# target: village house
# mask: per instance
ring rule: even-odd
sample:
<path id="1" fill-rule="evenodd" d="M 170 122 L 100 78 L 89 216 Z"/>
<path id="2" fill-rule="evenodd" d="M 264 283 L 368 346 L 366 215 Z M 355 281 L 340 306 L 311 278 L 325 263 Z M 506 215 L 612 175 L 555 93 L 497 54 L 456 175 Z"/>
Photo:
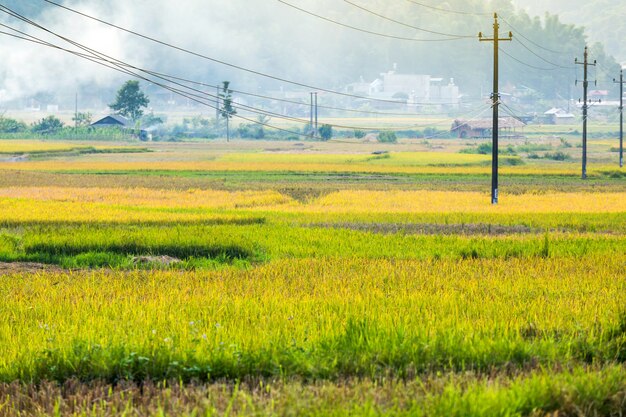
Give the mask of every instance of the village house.
<path id="1" fill-rule="evenodd" d="M 92 127 L 114 127 L 127 128 L 131 127 L 129 120 L 119 115 L 113 114 L 114 115 L 109 115 L 91 124 Z"/>
<path id="2" fill-rule="evenodd" d="M 117 128 L 128 131 L 130 133 L 137 136 L 141 140 L 145 141 L 151 139 L 151 137 L 145 129 L 137 129 L 133 126 L 131 121 L 122 116 L 116 114 L 112 114 L 98 120 L 90 125 L 93 128 Z"/>
<path id="3" fill-rule="evenodd" d="M 544 123 L 548 124 L 557 125 L 570 125 L 576 123 L 576 116 L 560 108 L 552 108 L 544 113 Z"/>

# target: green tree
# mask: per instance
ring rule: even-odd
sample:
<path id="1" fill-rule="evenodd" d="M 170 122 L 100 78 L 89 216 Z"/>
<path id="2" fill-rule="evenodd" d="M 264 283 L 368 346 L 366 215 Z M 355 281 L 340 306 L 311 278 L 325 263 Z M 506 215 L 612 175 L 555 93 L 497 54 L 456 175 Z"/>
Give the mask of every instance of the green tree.
<path id="1" fill-rule="evenodd" d="M 27 129 L 26 125 L 22 122 L 10 118 L 0 117 L 0 132 L 5 133 L 19 133 L 24 131 Z"/>
<path id="2" fill-rule="evenodd" d="M 327 141 L 331 139 L 333 135 L 333 130 L 331 125 L 327 124 L 323 124 L 319 129 L 319 133 L 320 137 L 323 141 Z"/>
<path id="3" fill-rule="evenodd" d="M 220 110 L 220 116 L 226 120 L 227 139 L 227 143 L 230 138 L 230 126 L 229 122 L 232 117 L 237 114 L 236 110 L 233 106 L 232 94 L 232 90 L 229 89 L 230 81 L 223 81 L 222 91 L 219 95 L 222 102 L 222 106 Z"/>
<path id="4" fill-rule="evenodd" d="M 34 133 L 45 134 L 52 134 L 62 129 L 64 125 L 62 121 L 54 116 L 49 116 L 36 122 L 31 125 L 31 129 Z"/>
<path id="5" fill-rule="evenodd" d="M 149 103 L 149 100 L 141 90 L 138 81 L 129 80 L 118 90 L 115 102 L 109 105 L 110 108 L 118 114 L 134 121 L 139 120 L 143 114 L 143 109 L 147 107 Z"/>

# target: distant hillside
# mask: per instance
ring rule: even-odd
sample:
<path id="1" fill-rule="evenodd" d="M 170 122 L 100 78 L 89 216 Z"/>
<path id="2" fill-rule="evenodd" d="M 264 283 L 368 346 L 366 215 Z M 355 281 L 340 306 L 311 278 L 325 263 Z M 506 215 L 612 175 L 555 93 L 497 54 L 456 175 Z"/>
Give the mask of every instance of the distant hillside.
<path id="1" fill-rule="evenodd" d="M 596 0 L 592 1 L 582 0 L 552 0 L 548 2 L 544 0 L 514 0 L 518 7 L 527 10 L 530 14 L 543 15 L 546 11 L 554 14 L 558 14 L 563 22 L 570 23 L 586 27 L 590 41 L 603 43 L 607 52 L 613 55 L 619 61 L 626 63 L 626 18 L 626 2 L 611 0 Z"/>

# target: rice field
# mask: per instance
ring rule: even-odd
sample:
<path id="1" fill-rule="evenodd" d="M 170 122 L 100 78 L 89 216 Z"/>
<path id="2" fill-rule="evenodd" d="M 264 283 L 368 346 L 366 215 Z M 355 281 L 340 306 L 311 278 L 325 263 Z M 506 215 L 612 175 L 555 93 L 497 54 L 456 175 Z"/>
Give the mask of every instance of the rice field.
<path id="1" fill-rule="evenodd" d="M 0 155 L 32 155 L 41 156 L 41 155 L 93 153 L 117 153 L 146 152 L 146 148 L 135 146 L 121 146 L 101 145 L 95 144 L 94 146 L 86 145 L 78 145 L 75 143 L 65 142 L 57 142 L 30 140 L 0 140 Z"/>
<path id="2" fill-rule="evenodd" d="M 234 149 L 198 145 L 190 152 L 183 145 L 150 145 L 148 154 L 51 156 L 39 160 L 0 164 L 0 343 L 0 415 L 118 415 L 505 416 L 618 416 L 626 413 L 626 185 L 622 172 L 600 154 L 591 157 L 593 175 L 586 183 L 579 180 L 575 162 L 525 161 L 523 165 L 504 167 L 500 205 L 489 205 L 488 157 L 435 150 L 426 154 L 402 145 L 388 154 L 373 155 L 357 145 L 324 145 L 324 152 L 280 153 L 234 144 Z"/>

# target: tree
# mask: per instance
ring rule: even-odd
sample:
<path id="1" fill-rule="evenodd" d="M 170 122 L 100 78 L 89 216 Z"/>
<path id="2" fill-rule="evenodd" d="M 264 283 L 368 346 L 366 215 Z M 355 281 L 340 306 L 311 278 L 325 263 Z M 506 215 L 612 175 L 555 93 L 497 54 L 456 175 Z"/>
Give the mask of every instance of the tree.
<path id="1" fill-rule="evenodd" d="M 331 139 L 333 135 L 333 130 L 331 125 L 327 124 L 323 124 L 319 129 L 319 134 L 320 136 L 323 141 L 327 141 Z"/>
<path id="2" fill-rule="evenodd" d="M 222 106 L 219 111 L 221 116 L 226 120 L 227 138 L 227 143 L 230 139 L 229 120 L 238 113 L 232 104 L 232 90 L 229 89 L 230 81 L 223 81 L 222 91 L 219 95 L 222 102 Z"/>
<path id="3" fill-rule="evenodd" d="M 134 121 L 139 120 L 143 114 L 143 108 L 147 107 L 149 103 L 149 100 L 141 90 L 138 81 L 129 80 L 118 90 L 115 102 L 109 105 L 110 108 L 118 114 Z"/>
<path id="4" fill-rule="evenodd" d="M 19 133 L 25 131 L 27 128 L 25 124 L 14 119 L 3 117 L 5 116 L 0 116 L 0 132 L 5 133 Z"/>
<path id="5" fill-rule="evenodd" d="M 54 116 L 49 116 L 32 124 L 31 129 L 33 132 L 41 134 L 52 134 L 62 129 L 64 125 L 62 121 Z"/>

